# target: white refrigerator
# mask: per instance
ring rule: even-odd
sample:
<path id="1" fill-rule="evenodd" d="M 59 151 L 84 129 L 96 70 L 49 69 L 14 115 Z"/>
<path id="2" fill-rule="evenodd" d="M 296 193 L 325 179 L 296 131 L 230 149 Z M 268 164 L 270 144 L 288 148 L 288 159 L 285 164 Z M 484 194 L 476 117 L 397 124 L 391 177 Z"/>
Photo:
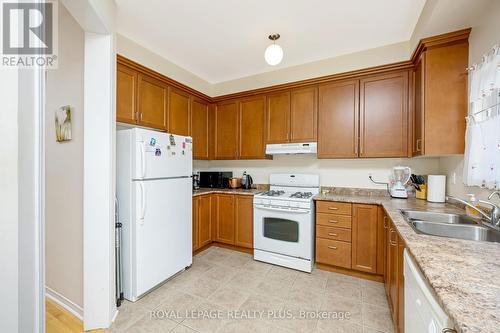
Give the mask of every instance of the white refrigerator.
<path id="1" fill-rule="evenodd" d="M 119 206 L 119 214 L 122 225 L 122 279 L 124 298 L 134 301 L 156 286 L 192 264 L 192 138 L 138 128 L 117 130 L 117 195 Z"/>

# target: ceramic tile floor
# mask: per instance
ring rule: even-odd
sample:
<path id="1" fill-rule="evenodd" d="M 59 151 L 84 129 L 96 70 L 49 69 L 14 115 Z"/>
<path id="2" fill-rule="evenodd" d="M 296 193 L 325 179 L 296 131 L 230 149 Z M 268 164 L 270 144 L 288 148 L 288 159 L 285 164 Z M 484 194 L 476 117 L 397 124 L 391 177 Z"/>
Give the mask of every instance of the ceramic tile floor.
<path id="1" fill-rule="evenodd" d="M 305 273 L 255 261 L 251 255 L 217 247 L 212 247 L 194 256 L 192 267 L 166 283 L 137 302 L 133 303 L 125 301 L 119 309 L 119 314 L 108 332 L 192 332 L 239 332 L 274 332 L 359 333 L 394 333 L 383 285 L 378 283 L 316 269 L 310 274 Z M 318 314 L 325 317 L 318 319 Z M 343 319 L 338 317 L 349 315 Z M 309 318 L 303 318 L 306 313 Z"/>

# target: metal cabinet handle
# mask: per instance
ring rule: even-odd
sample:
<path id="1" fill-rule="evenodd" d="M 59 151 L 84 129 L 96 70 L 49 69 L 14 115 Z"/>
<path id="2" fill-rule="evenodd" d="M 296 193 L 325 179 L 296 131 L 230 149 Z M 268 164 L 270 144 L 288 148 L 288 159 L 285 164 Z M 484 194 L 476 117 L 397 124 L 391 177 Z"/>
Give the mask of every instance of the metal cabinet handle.
<path id="1" fill-rule="evenodd" d="M 339 235 L 335 233 L 330 233 L 327 235 L 336 237 Z"/>
<path id="2" fill-rule="evenodd" d="M 337 210 L 340 208 L 336 207 L 328 207 L 329 210 Z"/>
<path id="3" fill-rule="evenodd" d="M 393 240 L 392 235 L 395 234 L 395 231 L 392 227 L 390 230 L 390 240 L 389 238 L 390 245 L 394 246 L 398 246 L 397 245 L 396 241 Z"/>
<path id="4" fill-rule="evenodd" d="M 383 223 L 384 229 L 387 229 L 388 228 L 387 223 L 387 216 L 384 215 L 383 219 Z"/>
<path id="5" fill-rule="evenodd" d="M 328 246 L 328 248 L 333 250 L 337 250 L 337 247 L 333 246 Z"/>
<path id="6" fill-rule="evenodd" d="M 421 147 L 422 139 L 417 139 L 416 142 L 416 151 L 419 152 L 421 151 Z"/>
<path id="7" fill-rule="evenodd" d="M 458 332 L 454 329 L 448 328 L 444 328 L 442 331 L 442 333 L 456 333 Z"/>
<path id="8" fill-rule="evenodd" d="M 338 221 L 334 220 L 330 220 L 327 222 L 332 223 L 338 223 Z"/>

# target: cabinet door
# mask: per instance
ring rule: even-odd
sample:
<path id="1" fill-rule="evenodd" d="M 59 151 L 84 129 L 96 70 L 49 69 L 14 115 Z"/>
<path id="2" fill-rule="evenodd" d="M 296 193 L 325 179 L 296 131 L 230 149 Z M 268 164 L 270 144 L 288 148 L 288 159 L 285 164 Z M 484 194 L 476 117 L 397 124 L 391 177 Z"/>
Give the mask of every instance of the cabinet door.
<path id="1" fill-rule="evenodd" d="M 171 87 L 169 94 L 168 122 L 168 128 L 169 133 L 186 136 L 190 136 L 190 95 L 182 91 L 172 88 Z"/>
<path id="2" fill-rule="evenodd" d="M 234 195 L 216 194 L 216 207 L 217 211 L 216 228 L 216 240 L 221 243 L 224 243 L 234 245 L 235 241 L 235 227 L 234 222 L 235 218 L 234 201 Z"/>
<path id="3" fill-rule="evenodd" d="M 261 159 L 265 158 L 264 136 L 265 112 L 265 96 L 258 96 L 251 98 L 242 100 L 239 104 L 239 137 L 238 158 L 243 159 Z"/>
<path id="4" fill-rule="evenodd" d="M 239 195 L 235 196 L 236 206 L 235 212 L 236 216 L 235 235 L 235 245 L 247 248 L 253 248 L 253 196 L 245 195 Z"/>
<path id="5" fill-rule="evenodd" d="M 317 142 L 317 125 L 318 103 L 318 89 L 315 85 L 314 87 L 310 87 L 294 89 L 291 92 L 290 130 L 290 142 Z"/>
<path id="6" fill-rule="evenodd" d="M 390 253 L 390 248 L 391 244 L 390 243 L 391 231 L 389 219 L 386 217 L 384 222 L 386 223 L 385 226 L 385 255 L 386 253 L 385 260 L 385 267 L 384 282 L 386 294 L 390 304 L 390 272 L 391 268 Z"/>
<path id="7" fill-rule="evenodd" d="M 205 102 L 196 98 L 192 100 L 191 113 L 191 134 L 193 141 L 193 159 L 209 159 L 209 105 Z"/>
<path id="8" fill-rule="evenodd" d="M 124 65 L 119 64 L 117 65 L 116 98 L 116 113 L 117 121 L 120 122 L 130 123 L 134 124 L 137 120 L 136 107 L 137 81 L 137 72 Z"/>
<path id="9" fill-rule="evenodd" d="M 139 74 L 138 79 L 138 102 L 139 124 L 149 127 L 167 131 L 167 122 L 168 88 L 164 83 L 146 75 Z"/>
<path id="10" fill-rule="evenodd" d="M 208 244 L 212 241 L 211 234 L 212 236 L 211 225 L 211 220 L 212 216 L 211 211 L 211 195 L 205 195 L 200 197 L 198 205 L 198 244 L 200 248 Z"/>
<path id="11" fill-rule="evenodd" d="M 398 317 L 398 235 L 394 226 L 391 222 L 390 232 L 389 245 L 389 259 L 390 263 L 389 280 L 390 278 L 389 287 L 389 298 L 390 304 L 392 311 L 393 321 L 396 322 Z"/>
<path id="12" fill-rule="evenodd" d="M 407 144 L 408 102 L 408 71 L 398 73 L 379 75 L 360 80 L 360 157 L 406 157 L 408 148 Z"/>
<path id="13" fill-rule="evenodd" d="M 373 205 L 354 204 L 353 207 L 352 232 L 352 268 L 358 270 L 371 273 L 376 273 L 377 265 L 377 206 Z"/>
<path id="14" fill-rule="evenodd" d="M 352 158 L 358 156 L 359 110 L 359 80 L 352 80 L 323 85 L 319 87 L 319 106 L 318 129 L 318 158 Z"/>
<path id="15" fill-rule="evenodd" d="M 398 303 L 397 328 L 399 333 L 404 333 L 404 252 L 405 246 L 404 242 L 398 234 Z"/>
<path id="16" fill-rule="evenodd" d="M 266 125 L 266 143 L 285 143 L 289 142 L 290 136 L 290 91 L 286 91 L 273 94 L 267 96 Z"/>
<path id="17" fill-rule="evenodd" d="M 376 273 L 383 276 L 385 282 L 385 271 L 386 249 L 386 228 L 387 218 L 384 210 L 382 206 L 378 206 L 377 227 L 377 266 Z"/>
<path id="18" fill-rule="evenodd" d="M 424 144 L 423 139 L 424 127 L 424 93 L 425 71 L 425 51 L 419 59 L 415 67 L 414 74 L 414 99 L 413 118 L 412 151 L 412 156 L 418 156 L 424 154 Z"/>
<path id="19" fill-rule="evenodd" d="M 215 159 L 237 159 L 238 137 L 238 105 L 237 101 L 228 101 L 217 104 L 215 112 Z"/>
<path id="20" fill-rule="evenodd" d="M 193 251 L 197 250 L 199 248 L 198 235 L 199 215 L 198 216 L 199 210 L 199 197 L 197 196 L 192 198 L 192 247 Z"/>

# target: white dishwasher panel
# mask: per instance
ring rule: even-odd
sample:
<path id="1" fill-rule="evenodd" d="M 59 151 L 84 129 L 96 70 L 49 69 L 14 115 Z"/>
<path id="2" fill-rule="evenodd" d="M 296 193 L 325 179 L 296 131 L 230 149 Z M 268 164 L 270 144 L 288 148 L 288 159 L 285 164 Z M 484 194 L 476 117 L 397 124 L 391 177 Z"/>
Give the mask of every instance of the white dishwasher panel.
<path id="1" fill-rule="evenodd" d="M 404 264 L 405 320 L 405 333 L 442 333 L 443 329 L 453 327 L 452 321 L 440 306 L 435 296 L 433 291 L 426 281 L 418 267 L 405 248 L 404 257 Z"/>

